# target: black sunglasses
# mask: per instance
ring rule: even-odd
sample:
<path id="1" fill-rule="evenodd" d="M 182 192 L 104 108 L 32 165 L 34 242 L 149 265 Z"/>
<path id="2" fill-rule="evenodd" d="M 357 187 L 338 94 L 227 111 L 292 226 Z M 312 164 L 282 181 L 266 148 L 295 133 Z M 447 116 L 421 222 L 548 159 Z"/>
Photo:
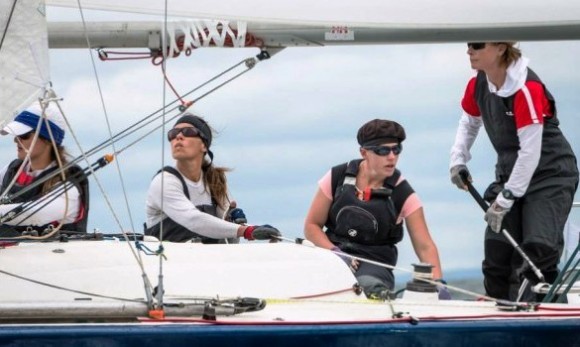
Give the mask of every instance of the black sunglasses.
<path id="1" fill-rule="evenodd" d="M 486 44 L 485 42 L 471 42 L 467 43 L 468 48 L 472 48 L 474 50 L 480 50 L 484 48 L 485 48 Z"/>
<path id="2" fill-rule="evenodd" d="M 202 138 L 202 135 L 198 129 L 194 127 L 184 127 L 182 128 L 174 128 L 168 131 L 167 135 L 168 139 L 170 142 L 175 139 L 178 135 L 180 133 L 185 137 L 198 137 Z"/>
<path id="3" fill-rule="evenodd" d="M 34 131 L 29 131 L 31 132 L 28 132 L 24 134 L 16 136 L 18 139 L 23 140 L 27 140 L 31 138 L 34 134 Z"/>
<path id="4" fill-rule="evenodd" d="M 399 144 L 398 145 L 390 146 L 372 146 L 364 147 L 365 149 L 373 151 L 376 155 L 383 156 L 388 156 L 392 151 L 394 155 L 399 155 L 402 151 L 402 146 L 403 145 Z"/>

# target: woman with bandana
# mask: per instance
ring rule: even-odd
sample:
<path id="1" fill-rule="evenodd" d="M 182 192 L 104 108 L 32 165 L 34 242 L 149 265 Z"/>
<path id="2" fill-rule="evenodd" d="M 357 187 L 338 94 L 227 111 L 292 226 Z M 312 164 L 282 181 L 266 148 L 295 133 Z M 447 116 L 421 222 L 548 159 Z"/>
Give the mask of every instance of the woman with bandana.
<path id="1" fill-rule="evenodd" d="M 210 148 L 212 141 L 212 130 L 204 118 L 191 114 L 184 114 L 177 121 L 172 129 L 168 131 L 167 137 L 171 145 L 172 155 L 176 162 L 175 167 L 167 166 L 154 177 L 150 185 L 146 202 L 147 221 L 145 225 L 145 234 L 169 241 L 176 242 L 199 241 L 206 243 L 226 243 L 237 242 L 240 236 L 248 240 L 275 240 L 280 234 L 277 229 L 268 225 L 257 226 L 247 225 L 243 211 L 235 206 L 235 202 L 230 200 L 225 173 L 227 169 L 213 165 L 213 154 Z"/>

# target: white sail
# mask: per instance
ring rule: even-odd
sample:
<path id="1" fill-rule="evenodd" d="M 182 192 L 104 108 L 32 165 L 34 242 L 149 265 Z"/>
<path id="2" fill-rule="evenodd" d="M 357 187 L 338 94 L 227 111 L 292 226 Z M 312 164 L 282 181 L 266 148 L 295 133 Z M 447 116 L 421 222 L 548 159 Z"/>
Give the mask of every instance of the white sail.
<path id="1" fill-rule="evenodd" d="M 397 24 L 409 27 L 434 24 L 455 25 L 481 25 L 551 23 L 580 22 L 580 3 L 576 1 L 562 0 L 554 0 L 548 3 L 542 0 L 516 0 L 508 1 L 498 0 L 478 1 L 448 0 L 444 2 L 428 0 L 390 1 L 378 0 L 363 0 L 334 2 L 322 0 L 273 1 L 251 0 L 240 1 L 232 0 L 198 0 L 193 3 L 187 0 L 173 0 L 167 2 L 167 15 L 180 17 L 222 19 L 314 25 L 330 25 L 371 26 L 382 27 Z M 86 0 L 82 2 L 83 8 L 149 14 L 165 14 L 165 2 L 154 0 L 126 0 L 121 2 L 114 0 Z M 77 0 L 47 0 L 47 4 L 78 8 Z"/>
<path id="2" fill-rule="evenodd" d="M 211 41 L 211 46 L 223 47 L 219 40 L 213 39 L 219 31 L 216 25 L 208 25 L 208 20 L 220 23 L 231 32 L 223 34 L 240 44 L 233 47 L 250 46 L 265 48 L 281 47 L 403 43 L 497 41 L 580 40 L 580 3 L 563 0 L 555 0 L 548 9 L 545 2 L 537 0 L 504 2 L 496 0 L 475 3 L 458 0 L 448 0 L 443 3 L 426 0 L 414 0 L 403 2 L 368 0 L 333 3 L 321 0 L 309 1 L 299 0 L 290 2 L 249 0 L 245 1 L 196 1 L 194 7 L 186 0 L 175 0 L 168 2 L 167 14 L 169 21 L 180 19 L 180 26 L 184 30 L 177 30 L 173 36 L 186 36 L 193 40 L 207 32 L 212 35 L 202 45 Z M 92 48 L 113 47 L 142 47 L 159 50 L 162 25 L 160 20 L 147 22 L 91 22 L 85 23 L 61 22 L 49 23 L 49 44 L 51 48 L 72 48 L 87 47 L 87 36 Z M 81 2 L 84 9 L 157 15 L 161 19 L 165 18 L 165 2 L 146 0 L 142 1 L 132 0 L 124 1 L 101 0 Z M 46 0 L 49 5 L 77 8 L 79 4 L 74 0 Z M 244 44 L 246 28 L 249 40 Z M 234 33 L 231 28 L 239 30 Z"/>
<path id="3" fill-rule="evenodd" d="M 48 44 L 44 0 L 25 0 L 23 1 L 0 1 L 0 35 L 3 39 L 0 48 L 0 104 L 0 125 L 9 120 L 22 109 L 27 107 L 32 101 L 42 95 L 45 87 L 50 79 L 49 70 Z"/>

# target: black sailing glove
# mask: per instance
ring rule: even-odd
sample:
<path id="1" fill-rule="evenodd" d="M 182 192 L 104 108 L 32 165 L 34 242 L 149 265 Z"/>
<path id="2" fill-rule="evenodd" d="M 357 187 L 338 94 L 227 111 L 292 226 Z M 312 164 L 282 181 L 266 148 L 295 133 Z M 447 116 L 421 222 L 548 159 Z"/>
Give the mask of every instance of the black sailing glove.
<path id="1" fill-rule="evenodd" d="M 277 229 L 269 225 L 262 225 L 260 226 L 249 226 L 245 229 L 244 234 L 244 238 L 248 240 L 266 240 L 277 239 L 281 234 Z"/>

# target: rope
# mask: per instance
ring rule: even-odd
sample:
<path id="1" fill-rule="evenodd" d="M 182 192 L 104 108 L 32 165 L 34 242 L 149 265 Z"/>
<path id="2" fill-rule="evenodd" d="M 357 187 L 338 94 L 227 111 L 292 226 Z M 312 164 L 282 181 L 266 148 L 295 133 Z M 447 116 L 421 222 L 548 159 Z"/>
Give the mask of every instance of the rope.
<path id="1" fill-rule="evenodd" d="M 44 117 L 44 121 L 49 134 L 51 145 L 52 143 L 52 148 L 55 154 L 56 159 L 59 168 L 62 168 L 63 162 L 57 147 L 52 130 L 45 115 L 45 111 L 48 106 L 48 102 L 44 102 L 46 103 L 41 103 L 42 113 Z M 64 191 L 65 195 L 65 207 L 62 218 L 58 223 L 58 226 L 48 233 L 47 238 L 57 233 L 62 227 L 68 211 L 69 205 L 68 190 L 66 189 L 66 185 L 64 185 L 65 189 Z M 64 183 L 66 179 L 64 171 L 60 171 L 61 179 Z M 45 92 L 45 96 L 47 96 L 47 92 Z M 38 121 L 41 123 L 42 119 Z"/>
<path id="2" fill-rule="evenodd" d="M 136 244 L 136 248 L 142 252 L 147 255 L 153 255 L 162 257 L 165 261 L 166 260 L 168 259 L 164 253 L 164 248 L 162 244 L 161 243 L 156 251 L 152 250 L 143 243 L 136 241 L 135 244 Z"/>
<path id="3" fill-rule="evenodd" d="M 99 58 L 103 61 L 134 60 L 151 59 L 151 63 L 156 66 L 164 65 L 168 55 L 172 58 L 178 58 L 183 52 L 185 56 L 190 56 L 194 49 L 198 49 L 200 46 L 207 47 L 254 47 L 263 49 L 265 45 L 263 40 L 246 31 L 245 29 L 240 30 L 234 29 L 229 26 L 225 27 L 222 22 L 216 21 L 212 23 L 207 21 L 191 23 L 195 30 L 188 29 L 174 39 L 175 46 L 171 47 L 165 42 L 168 33 L 167 20 L 165 16 L 164 25 L 164 35 L 162 38 L 161 49 L 147 52 L 128 52 L 99 49 Z M 237 37 L 241 31 L 244 38 L 244 43 L 234 43 L 233 35 Z M 224 42 L 216 42 L 216 34 Z M 198 31 L 202 25 L 205 26 L 203 33 Z M 173 30 L 169 38 L 173 39 L 175 32 Z M 186 38 L 188 38 L 189 45 L 185 47 Z M 213 25 L 211 29 L 207 25 Z M 228 33 L 224 35 L 224 30 Z"/>
<path id="4" fill-rule="evenodd" d="M 306 247 L 313 248 L 319 248 L 343 257 L 347 257 L 353 260 L 364 262 L 389 269 L 396 270 L 409 273 L 413 273 L 415 271 L 376 261 L 342 252 L 324 248 L 316 245 L 308 240 L 297 238 L 294 240 L 279 236 L 276 238 L 282 241 L 293 243 Z M 507 300 L 499 299 L 473 292 L 457 287 L 448 284 L 444 284 L 440 282 L 425 278 L 417 277 L 413 278 L 423 282 L 432 284 L 436 286 L 443 286 L 454 291 L 482 300 L 495 302 L 502 305 L 522 307 L 526 308 L 531 306 L 527 303 L 512 302 Z"/>

